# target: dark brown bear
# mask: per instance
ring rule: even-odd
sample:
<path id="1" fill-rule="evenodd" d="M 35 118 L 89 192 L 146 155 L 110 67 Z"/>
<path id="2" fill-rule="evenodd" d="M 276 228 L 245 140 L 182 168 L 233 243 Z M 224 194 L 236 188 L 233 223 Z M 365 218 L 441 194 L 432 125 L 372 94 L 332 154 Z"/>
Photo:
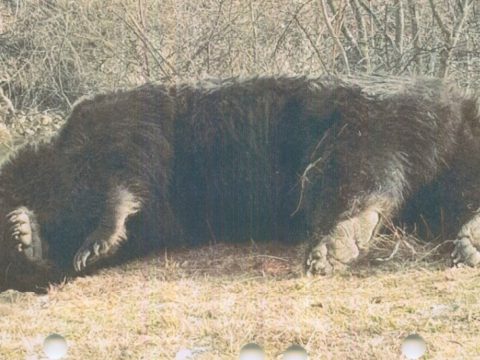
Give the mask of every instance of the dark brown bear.
<path id="1" fill-rule="evenodd" d="M 351 263 L 367 248 L 370 240 L 383 223 L 407 209 L 407 218 L 420 210 L 434 215 L 440 207 L 449 207 L 451 229 L 457 235 L 453 261 L 475 265 L 480 262 L 480 217 L 476 215 L 480 205 L 480 117 L 476 100 L 451 84 L 435 79 L 408 79 L 372 77 L 341 78 L 326 77 L 261 77 L 210 81 L 176 86 L 148 85 L 128 91 L 102 95 L 77 103 L 59 134 L 49 142 L 24 146 L 2 165 L 0 176 L 0 213 L 2 237 L 0 259 L 1 286 L 24 289 L 56 280 L 65 273 L 79 272 L 116 253 L 143 254 L 161 246 L 201 242 L 213 237 L 220 240 L 272 239 L 314 239 L 307 261 L 308 272 L 327 273 Z"/>

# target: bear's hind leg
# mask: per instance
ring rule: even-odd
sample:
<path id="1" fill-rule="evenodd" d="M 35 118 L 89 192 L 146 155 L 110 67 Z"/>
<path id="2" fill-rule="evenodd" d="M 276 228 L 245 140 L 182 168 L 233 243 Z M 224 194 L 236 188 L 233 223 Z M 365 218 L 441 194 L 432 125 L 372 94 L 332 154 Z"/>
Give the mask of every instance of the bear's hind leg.
<path id="1" fill-rule="evenodd" d="M 336 219 L 336 223 L 330 231 L 325 235 L 320 237 L 315 245 L 310 252 L 307 259 L 307 274 L 327 274 L 339 269 L 343 268 L 357 259 L 361 252 L 366 252 L 371 240 L 381 225 L 383 218 L 389 218 L 392 211 L 385 204 L 388 200 L 379 198 L 374 200 L 375 196 L 370 200 L 365 200 L 363 208 L 350 215 L 342 215 Z"/>
<path id="2" fill-rule="evenodd" d="M 454 240 L 455 247 L 452 253 L 453 263 L 456 265 L 463 264 L 471 266 L 476 266 L 480 265 L 480 214 L 476 214 L 471 220 L 464 224 L 459 232 L 455 241 Z"/>
<path id="3" fill-rule="evenodd" d="M 339 144 L 333 162 L 325 170 L 323 180 L 315 181 L 307 200 L 310 204 L 311 227 L 313 232 L 314 245 L 307 258 L 307 274 L 328 274 L 336 269 L 340 269 L 353 262 L 363 253 L 367 252 L 370 241 L 385 220 L 390 220 L 401 207 L 409 190 L 405 167 L 405 156 L 398 152 L 356 143 L 351 140 L 358 152 L 349 151 L 348 145 Z"/>
<path id="4" fill-rule="evenodd" d="M 455 212 L 456 218 L 453 222 L 456 226 L 461 225 L 460 229 L 457 233 L 454 242 L 454 249 L 451 255 L 454 265 L 464 264 L 470 266 L 480 266 L 480 185 L 478 181 L 480 177 L 478 150 L 471 152 L 461 153 L 455 167 L 451 169 L 451 175 L 447 180 L 445 188 L 454 199 L 448 202 L 456 204 Z M 468 149 L 469 145 L 464 147 Z"/>

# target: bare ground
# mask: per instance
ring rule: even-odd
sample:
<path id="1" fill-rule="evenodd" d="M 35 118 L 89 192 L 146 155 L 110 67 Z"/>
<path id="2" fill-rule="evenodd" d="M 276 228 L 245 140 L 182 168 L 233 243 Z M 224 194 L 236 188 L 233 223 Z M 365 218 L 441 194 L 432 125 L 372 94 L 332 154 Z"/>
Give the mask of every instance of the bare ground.
<path id="1" fill-rule="evenodd" d="M 66 337 L 69 345 L 68 359 L 173 359 L 180 349 L 191 349 L 195 359 L 236 359 L 241 346 L 252 341 L 263 345 L 270 359 L 277 359 L 290 343 L 299 343 L 308 350 L 312 359 L 401 359 L 400 347 L 403 337 L 414 332 L 421 334 L 428 344 L 427 359 L 480 359 L 480 298 L 479 293 L 480 269 L 451 268 L 443 260 L 394 260 L 378 265 L 366 262 L 350 272 L 329 277 L 309 278 L 302 275 L 301 261 L 303 249 L 269 242 L 268 244 L 216 245 L 187 250 L 178 250 L 102 271 L 94 275 L 78 278 L 63 285 L 51 287 L 46 295 L 8 291 L 0 295 L 0 359 L 42 359 L 42 340 L 50 333 L 59 333 Z"/>

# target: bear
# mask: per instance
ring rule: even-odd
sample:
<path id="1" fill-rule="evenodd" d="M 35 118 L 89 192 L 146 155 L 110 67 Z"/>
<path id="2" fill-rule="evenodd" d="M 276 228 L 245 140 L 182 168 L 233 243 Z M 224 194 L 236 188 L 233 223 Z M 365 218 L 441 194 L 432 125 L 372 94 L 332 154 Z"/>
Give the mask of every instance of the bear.
<path id="1" fill-rule="evenodd" d="M 390 221 L 421 211 L 434 215 L 442 205 L 449 209 L 449 233 L 454 239 L 453 262 L 474 266 L 480 263 L 480 141 L 480 109 L 476 96 L 462 90 L 451 81 L 433 78 L 322 75 L 318 76 L 263 76 L 210 79 L 173 85 L 148 84 L 132 89 L 97 95 L 77 102 L 59 132 L 50 139 L 24 145 L 14 152 L 0 167 L 0 230 L 2 234 L 0 259 L 1 287 L 25 289 L 42 286 L 67 274 L 79 274 L 113 260 L 146 254 L 166 246 L 196 245 L 213 238 L 223 241 L 278 239 L 291 242 L 306 241 L 310 244 L 305 263 L 307 274 L 328 274 L 352 265 L 367 252 L 372 239 Z"/>

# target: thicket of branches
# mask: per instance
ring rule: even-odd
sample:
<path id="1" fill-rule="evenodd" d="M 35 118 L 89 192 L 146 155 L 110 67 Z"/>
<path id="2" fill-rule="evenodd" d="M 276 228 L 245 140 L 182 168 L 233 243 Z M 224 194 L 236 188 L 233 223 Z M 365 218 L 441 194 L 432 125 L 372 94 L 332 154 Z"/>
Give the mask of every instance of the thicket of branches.
<path id="1" fill-rule="evenodd" d="M 55 108 L 67 110 L 76 98 L 87 93 L 136 85 L 149 81 L 177 82 L 208 76 L 224 76 L 244 74 L 319 73 L 343 73 L 420 74 L 455 78 L 465 86 L 475 86 L 480 77 L 480 2 L 472 0 L 192 0 L 0 0 L 0 86 L 15 108 Z"/>

